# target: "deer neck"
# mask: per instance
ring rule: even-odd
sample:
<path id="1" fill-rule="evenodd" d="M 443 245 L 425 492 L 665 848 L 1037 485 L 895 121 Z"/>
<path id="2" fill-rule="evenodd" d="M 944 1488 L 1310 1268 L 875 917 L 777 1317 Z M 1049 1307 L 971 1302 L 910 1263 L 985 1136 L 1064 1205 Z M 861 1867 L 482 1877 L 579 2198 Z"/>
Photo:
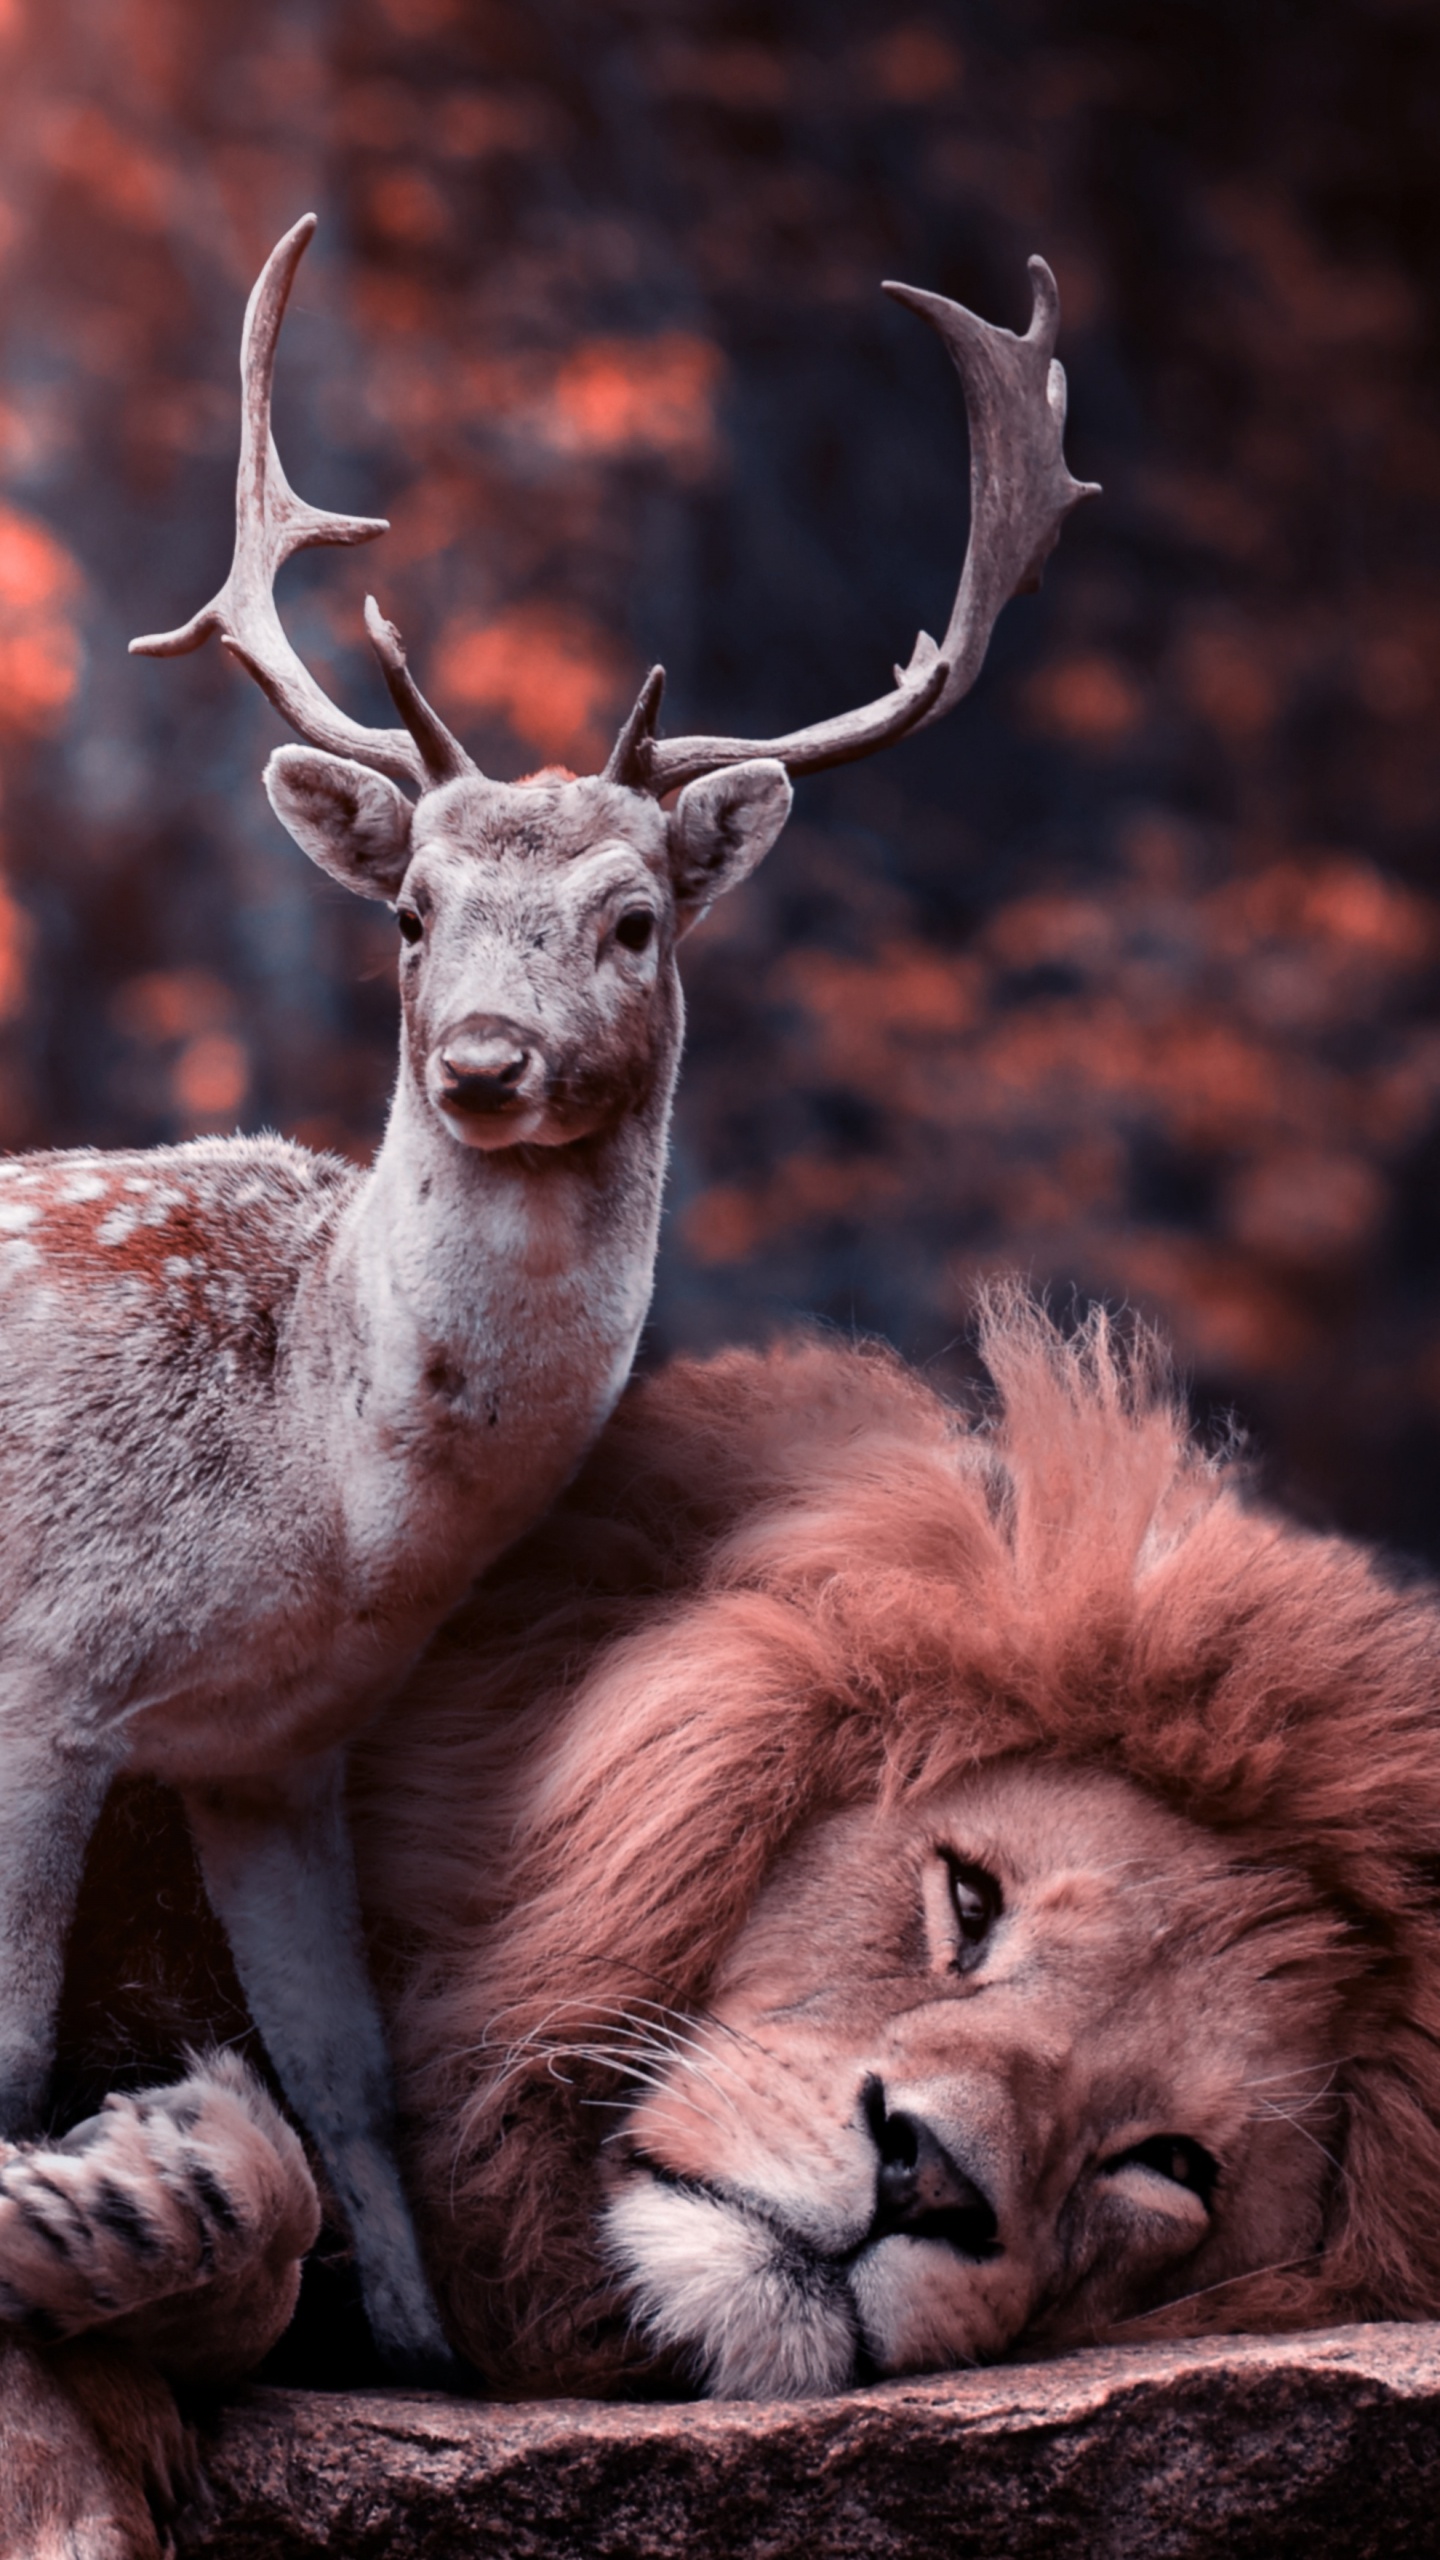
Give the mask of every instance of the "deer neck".
<path id="1" fill-rule="evenodd" d="M 497 1328 L 531 1330 L 549 1308 L 559 1320 L 606 1282 L 644 1277 L 646 1300 L 655 1247 L 670 1099 L 668 1091 L 644 1113 L 630 1114 L 612 1131 L 568 1148 L 484 1151 L 464 1146 L 448 1133 L 409 1077 L 401 1076 L 380 1150 L 358 1202 L 356 1275 L 368 1304 L 435 1345 L 501 1350 Z"/>
<path id="2" fill-rule="evenodd" d="M 349 1380 L 346 1433 L 357 1463 L 447 1479 L 455 1487 L 505 1484 L 505 1518 L 532 1519 L 566 1480 L 608 1414 L 629 1372 L 652 1288 L 670 1106 L 679 1053 L 679 1022 L 646 1101 L 607 1132 L 572 1148 L 483 1152 L 458 1143 L 439 1121 L 405 1058 L 381 1148 L 335 1234 L 324 1278 L 324 1359 L 333 1378 L 337 1353 Z"/>

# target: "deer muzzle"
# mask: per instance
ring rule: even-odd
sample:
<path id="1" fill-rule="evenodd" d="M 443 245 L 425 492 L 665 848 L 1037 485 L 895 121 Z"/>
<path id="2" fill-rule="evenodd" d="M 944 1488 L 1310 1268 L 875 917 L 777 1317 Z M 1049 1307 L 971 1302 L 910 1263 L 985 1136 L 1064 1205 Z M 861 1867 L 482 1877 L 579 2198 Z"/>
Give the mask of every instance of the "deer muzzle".
<path id="1" fill-rule="evenodd" d="M 432 1057 L 429 1081 L 433 1098 L 456 1134 L 469 1144 L 491 1149 L 516 1144 L 538 1133 L 536 1123 L 544 1116 L 548 1076 L 545 1058 L 535 1034 L 506 1017 L 474 1017 L 445 1036 Z"/>

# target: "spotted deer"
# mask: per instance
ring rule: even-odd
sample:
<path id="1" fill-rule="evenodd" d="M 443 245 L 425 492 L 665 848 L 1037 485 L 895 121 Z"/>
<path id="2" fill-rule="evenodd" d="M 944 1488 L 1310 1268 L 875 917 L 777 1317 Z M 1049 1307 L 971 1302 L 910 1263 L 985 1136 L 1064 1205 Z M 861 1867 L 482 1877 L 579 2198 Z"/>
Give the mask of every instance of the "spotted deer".
<path id="1" fill-rule="evenodd" d="M 601 774 L 544 771 L 512 785 L 486 779 L 415 687 L 398 634 L 368 600 L 366 628 L 403 727 L 363 727 L 332 703 L 289 646 L 272 598 L 277 569 L 304 546 L 366 542 L 386 525 L 315 510 L 288 487 L 269 426 L 279 324 L 314 218 L 306 216 L 271 253 L 246 310 L 236 548 L 225 586 L 184 628 L 131 643 L 148 656 L 177 655 L 217 634 L 306 743 L 273 753 L 264 780 L 274 812 L 309 857 L 350 890 L 393 907 L 401 941 L 400 1067 L 382 1143 L 367 1171 L 271 1137 L 208 1138 L 147 1152 L 37 1154 L 0 1166 L 0 1478 L 0 2136 L 22 2136 L 44 2111 L 64 1939 L 87 1839 L 115 1776 L 146 1771 L 178 1788 L 257 2026 L 351 2230 L 371 2325 L 391 2372 L 439 2380 L 452 2372 L 393 2161 L 388 2061 L 367 1977 L 341 1794 L 344 1751 L 479 1572 L 553 1501 L 601 1426 L 626 1378 L 647 1308 L 683 1016 L 676 943 L 771 847 L 791 805 L 790 777 L 866 755 L 938 718 L 973 683 L 1002 603 L 1031 584 L 1082 489 L 1065 468 L 1056 286 L 1037 259 L 1030 330 L 1019 339 L 933 294 L 887 287 L 935 325 L 961 373 L 970 411 L 972 525 L 958 601 L 941 645 L 922 634 L 890 692 L 864 707 L 772 741 L 657 734 L 663 671 L 651 672 Z"/>

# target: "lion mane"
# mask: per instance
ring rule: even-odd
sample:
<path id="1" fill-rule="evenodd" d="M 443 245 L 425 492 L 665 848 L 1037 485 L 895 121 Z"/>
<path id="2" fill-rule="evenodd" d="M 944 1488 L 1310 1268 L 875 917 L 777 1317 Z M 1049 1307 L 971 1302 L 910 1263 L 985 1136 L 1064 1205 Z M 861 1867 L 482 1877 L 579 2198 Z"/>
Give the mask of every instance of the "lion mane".
<path id="1" fill-rule="evenodd" d="M 1301 1529 L 1254 1500 L 1242 1466 L 1197 1447 L 1153 1342 L 1096 1314 L 1067 1337 L 1021 1292 L 991 1297 L 982 1340 L 994 1395 L 959 1413 L 886 1350 L 813 1337 L 676 1365 L 632 1387 L 590 1462 L 545 1525 L 486 1580 L 360 1755 L 354 1788 L 363 1877 L 389 1996 L 413 2188 L 455 2340 L 505 2390 L 617 2391 L 644 2385 L 646 2366 L 597 2238 L 601 2135 L 625 2081 L 624 2020 L 696 2009 L 782 1850 L 814 1816 L 853 1805 L 918 1803 L 990 1762 L 1025 1760 L 1118 1773 L 1264 1870 L 1294 1876 L 1329 1915 L 1343 1958 L 1339 2139 L 1317 2253 L 1159 2310 L 1148 2332 L 1279 2328 L 1440 2313 L 1440 1606 L 1353 1543 Z"/>

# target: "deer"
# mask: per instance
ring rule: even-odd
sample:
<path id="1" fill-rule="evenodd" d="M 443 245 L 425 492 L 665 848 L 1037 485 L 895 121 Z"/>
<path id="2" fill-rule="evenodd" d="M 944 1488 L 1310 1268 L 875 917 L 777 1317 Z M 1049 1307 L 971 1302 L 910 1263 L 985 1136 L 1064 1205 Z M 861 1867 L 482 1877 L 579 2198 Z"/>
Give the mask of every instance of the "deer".
<path id="1" fill-rule="evenodd" d="M 314 215 L 278 242 L 250 294 L 241 344 L 242 420 L 233 564 L 220 591 L 182 628 L 133 640 L 134 653 L 169 658 L 217 637 L 301 739 L 272 753 L 263 782 L 278 821 L 332 881 L 394 910 L 400 942 L 399 1066 L 381 1144 L 365 1169 L 269 1135 L 206 1137 L 144 1151 L 52 1150 L 0 1163 L 0 1478 L 0 2138 L 25 2138 L 44 2118 L 66 1934 L 89 1836 L 114 1781 L 141 1773 L 177 1789 L 256 2029 L 349 2233 L 371 2330 L 387 2373 L 414 2382 L 462 2382 L 439 2321 L 402 2190 L 386 2043 L 369 1974 L 343 1802 L 345 1753 L 479 1574 L 553 1503 L 604 1423 L 629 1373 L 649 1304 L 683 1019 L 677 943 L 764 858 L 787 819 L 794 777 L 869 755 L 939 719 L 974 683 L 1005 600 L 1032 587 L 1070 509 L 1092 492 L 1066 468 L 1056 283 L 1034 258 L 1032 321 L 1021 337 L 908 285 L 885 288 L 935 327 L 959 371 L 970 415 L 972 525 L 945 638 L 921 634 L 887 694 L 770 741 L 660 734 L 663 670 L 651 670 L 601 772 L 488 779 L 417 689 L 398 631 L 367 598 L 364 624 L 401 726 L 367 727 L 334 704 L 291 647 L 274 603 L 276 573 L 301 548 L 370 542 L 387 523 L 313 508 L 289 487 L 269 424 L 280 325 Z"/>

